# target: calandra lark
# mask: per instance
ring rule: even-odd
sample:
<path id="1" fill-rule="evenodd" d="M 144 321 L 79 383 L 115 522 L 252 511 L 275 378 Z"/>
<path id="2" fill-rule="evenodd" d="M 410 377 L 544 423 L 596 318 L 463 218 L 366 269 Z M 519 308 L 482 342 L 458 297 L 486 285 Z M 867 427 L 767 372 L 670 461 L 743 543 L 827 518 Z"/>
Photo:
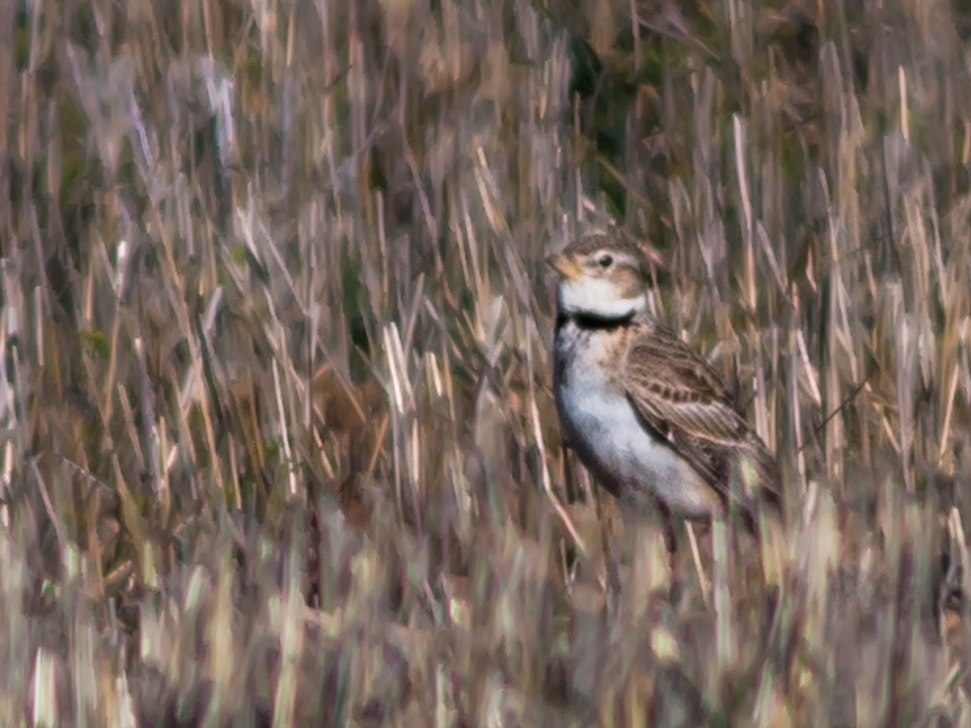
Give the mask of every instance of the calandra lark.
<path id="1" fill-rule="evenodd" d="M 743 417 L 718 373 L 668 328 L 649 313 L 646 295 L 650 278 L 648 260 L 638 247 L 616 236 L 595 235 L 579 239 L 547 260 L 558 276 L 554 387 L 557 409 L 567 442 L 599 483 L 622 502 L 643 513 L 657 508 L 668 525 L 668 549 L 675 550 L 670 515 L 703 522 L 732 505 L 752 534 L 758 536 L 755 502 L 767 503 L 780 515 L 780 475 L 775 459 Z"/>

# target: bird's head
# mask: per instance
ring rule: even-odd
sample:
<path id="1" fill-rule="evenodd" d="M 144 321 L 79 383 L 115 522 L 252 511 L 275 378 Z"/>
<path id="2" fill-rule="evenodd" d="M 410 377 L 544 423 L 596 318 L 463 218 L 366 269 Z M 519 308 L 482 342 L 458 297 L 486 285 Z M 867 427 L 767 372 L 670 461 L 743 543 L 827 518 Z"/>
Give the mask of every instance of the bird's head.
<path id="1" fill-rule="evenodd" d="M 648 257 L 634 244 L 606 235 L 593 235 L 577 239 L 545 260 L 557 275 L 557 304 L 559 312 L 566 315 L 585 315 L 605 319 L 623 319 L 647 309 L 646 293 L 650 278 Z"/>

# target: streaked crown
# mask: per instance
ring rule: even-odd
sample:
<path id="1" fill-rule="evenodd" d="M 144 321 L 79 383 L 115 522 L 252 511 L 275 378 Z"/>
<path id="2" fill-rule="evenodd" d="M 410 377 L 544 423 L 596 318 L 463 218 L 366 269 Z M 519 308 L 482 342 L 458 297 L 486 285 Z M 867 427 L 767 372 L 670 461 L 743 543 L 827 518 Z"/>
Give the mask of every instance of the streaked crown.
<path id="1" fill-rule="evenodd" d="M 557 302 L 559 311 L 564 314 L 584 314 L 606 319 L 625 318 L 646 308 L 646 289 L 649 279 L 648 259 L 638 247 L 622 239 L 606 235 L 593 235 L 580 238 L 566 246 L 563 250 L 547 259 L 547 263 L 556 271 L 558 277 Z"/>

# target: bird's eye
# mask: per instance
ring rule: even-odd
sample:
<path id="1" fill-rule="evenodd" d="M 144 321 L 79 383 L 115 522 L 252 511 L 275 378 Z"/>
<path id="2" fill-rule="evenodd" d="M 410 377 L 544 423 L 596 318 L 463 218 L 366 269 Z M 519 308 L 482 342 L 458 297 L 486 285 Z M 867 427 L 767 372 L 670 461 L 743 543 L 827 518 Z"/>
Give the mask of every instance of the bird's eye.
<path id="1" fill-rule="evenodd" d="M 613 262 L 613 258 L 608 253 L 599 258 L 598 262 L 601 267 L 606 269 L 610 267 Z"/>

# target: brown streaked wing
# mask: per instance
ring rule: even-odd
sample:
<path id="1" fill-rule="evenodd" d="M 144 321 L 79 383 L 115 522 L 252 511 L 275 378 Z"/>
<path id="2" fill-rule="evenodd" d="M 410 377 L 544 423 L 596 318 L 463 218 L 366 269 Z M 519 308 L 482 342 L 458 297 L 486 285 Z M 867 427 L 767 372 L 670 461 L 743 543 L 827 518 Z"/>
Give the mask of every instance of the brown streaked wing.
<path id="1" fill-rule="evenodd" d="M 640 334 L 631 345 L 626 358 L 625 380 L 628 394 L 652 426 L 666 434 L 668 429 L 673 428 L 692 438 L 733 446 L 741 445 L 747 437 L 748 425 L 735 408 L 733 400 L 720 377 L 706 362 L 670 331 L 656 324 L 653 328 Z"/>
<path id="2" fill-rule="evenodd" d="M 721 379 L 713 369 L 670 331 L 657 325 L 638 336 L 628 352 L 624 379 L 627 397 L 641 418 L 653 429 L 666 438 L 684 459 L 727 501 L 728 496 L 729 472 L 733 458 L 744 451 L 752 457 L 759 472 L 759 487 L 762 496 L 773 502 L 778 502 L 774 459 L 750 430 L 746 421 L 735 408 L 733 400 Z"/>

